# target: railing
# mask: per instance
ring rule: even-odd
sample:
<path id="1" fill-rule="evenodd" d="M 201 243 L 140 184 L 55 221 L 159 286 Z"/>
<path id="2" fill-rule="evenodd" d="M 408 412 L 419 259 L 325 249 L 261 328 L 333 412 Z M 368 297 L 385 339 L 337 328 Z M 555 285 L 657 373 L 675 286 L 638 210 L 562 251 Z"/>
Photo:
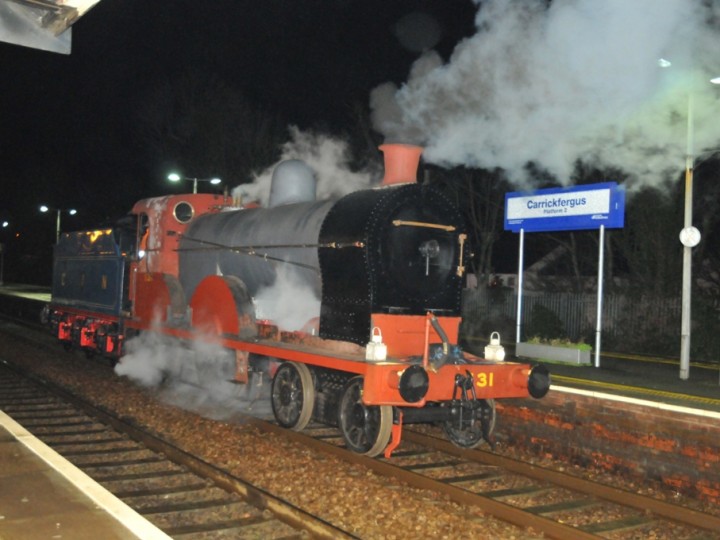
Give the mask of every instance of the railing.
<path id="1" fill-rule="evenodd" d="M 604 332 L 618 337 L 645 334 L 651 329 L 653 334 L 662 333 L 679 336 L 681 306 L 680 297 L 641 297 L 637 298 L 621 295 L 608 295 L 603 298 L 602 328 Z M 537 306 L 541 306 L 552 312 L 562 324 L 567 338 L 577 340 L 593 333 L 596 325 L 597 296 L 593 294 L 584 294 L 552 292 L 550 293 L 524 293 L 522 321 L 525 333 L 533 323 L 533 313 Z M 463 293 L 463 317 L 470 322 L 486 320 L 505 320 L 515 321 L 517 297 L 512 290 L 496 289 L 492 290 L 466 289 Z"/>

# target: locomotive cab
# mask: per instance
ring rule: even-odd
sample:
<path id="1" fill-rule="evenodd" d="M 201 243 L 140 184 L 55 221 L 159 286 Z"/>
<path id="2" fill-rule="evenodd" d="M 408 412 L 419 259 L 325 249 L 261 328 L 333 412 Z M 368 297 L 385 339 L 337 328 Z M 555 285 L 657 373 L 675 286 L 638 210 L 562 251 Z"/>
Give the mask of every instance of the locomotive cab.
<path id="1" fill-rule="evenodd" d="M 135 204 L 131 212 L 136 220 L 136 250 L 134 259 L 130 266 L 130 279 L 129 288 L 134 317 L 144 322 L 180 320 L 187 315 L 187 300 L 179 281 L 178 252 L 180 238 L 186 231 L 189 224 L 199 215 L 218 212 L 232 206 L 227 197 L 214 194 L 184 194 L 160 197 L 142 200 Z"/>

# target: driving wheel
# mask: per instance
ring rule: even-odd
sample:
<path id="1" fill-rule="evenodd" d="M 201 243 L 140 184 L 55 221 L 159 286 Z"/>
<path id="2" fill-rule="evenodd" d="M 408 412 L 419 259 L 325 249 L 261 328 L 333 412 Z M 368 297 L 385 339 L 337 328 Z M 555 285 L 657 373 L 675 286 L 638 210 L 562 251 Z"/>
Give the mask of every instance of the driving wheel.
<path id="1" fill-rule="evenodd" d="M 312 416 L 315 397 L 315 387 L 312 375 L 309 368 L 305 364 L 290 362 L 285 362 L 278 369 L 272 382 L 271 402 L 274 415 L 280 425 L 299 432 L 306 427 Z"/>
<path id="2" fill-rule="evenodd" d="M 373 457 L 381 453 L 387 445 L 391 437 L 393 412 L 391 406 L 387 405 L 377 406 L 366 406 L 362 401 L 363 377 L 354 377 L 346 384 L 341 397 L 338 418 L 338 422 L 344 439 L 347 445 L 352 451 Z"/>
<path id="3" fill-rule="evenodd" d="M 472 409 L 465 407 L 462 408 L 462 414 L 443 422 L 443 428 L 449 440 L 457 446 L 464 448 L 474 448 L 480 445 L 483 440 L 490 442 L 490 438 L 495 428 L 496 416 L 496 412 L 494 400 L 489 399 L 478 401 L 479 407 Z"/>

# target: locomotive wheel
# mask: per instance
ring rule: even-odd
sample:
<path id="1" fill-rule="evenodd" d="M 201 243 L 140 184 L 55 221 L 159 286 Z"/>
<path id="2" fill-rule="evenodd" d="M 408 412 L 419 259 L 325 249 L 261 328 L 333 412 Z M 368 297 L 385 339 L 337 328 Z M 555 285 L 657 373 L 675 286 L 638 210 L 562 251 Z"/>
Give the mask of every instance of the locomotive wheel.
<path id="1" fill-rule="evenodd" d="M 496 419 L 496 412 L 494 400 L 490 399 L 481 401 L 481 408 L 477 410 L 474 415 L 467 412 L 463 415 L 462 425 L 458 426 L 459 419 L 450 420 L 443 422 L 443 430 L 450 441 L 457 446 L 464 448 L 474 448 L 480 445 L 484 439 L 489 441 L 490 437 L 494 431 Z"/>
<path id="2" fill-rule="evenodd" d="M 271 403 L 273 412 L 276 419 L 281 426 L 297 431 L 300 431 L 306 427 L 312 416 L 315 397 L 315 387 L 312 375 L 309 369 L 305 364 L 290 362 L 285 362 L 280 366 L 275 375 L 272 382 Z"/>
<path id="3" fill-rule="evenodd" d="M 343 391 L 339 406 L 338 421 L 343 437 L 347 445 L 352 451 L 373 457 L 381 453 L 387 445 L 391 435 L 393 415 L 392 407 L 387 405 L 379 406 L 367 406 L 362 401 L 363 377 L 354 377 L 348 382 Z"/>

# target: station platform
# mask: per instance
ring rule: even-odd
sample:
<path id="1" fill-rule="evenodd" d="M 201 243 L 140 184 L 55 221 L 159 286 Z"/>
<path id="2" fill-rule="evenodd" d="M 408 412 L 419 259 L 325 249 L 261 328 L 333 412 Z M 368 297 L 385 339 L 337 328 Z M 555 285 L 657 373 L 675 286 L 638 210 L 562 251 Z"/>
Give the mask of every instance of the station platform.
<path id="1" fill-rule="evenodd" d="M 620 395 L 632 398 L 709 411 L 720 412 L 720 365 L 697 362 L 691 362 L 688 379 L 681 379 L 679 361 L 675 359 L 616 353 L 608 353 L 600 356 L 600 367 L 590 366 L 581 366 L 555 363 L 546 364 L 551 374 L 553 385 L 582 389 L 612 395 Z"/>
<path id="2" fill-rule="evenodd" d="M 7 296 L 23 298 L 48 303 L 51 299 L 51 291 L 50 287 L 37 285 L 29 285 L 19 284 L 3 283 L 0 287 L 0 293 Z"/>
<path id="3" fill-rule="evenodd" d="M 134 539 L 153 540 L 167 540 L 169 537 L 73 465 L 36 438 L 6 414 L 0 411 L 0 540 L 70 539 L 75 540 L 130 540 Z"/>

